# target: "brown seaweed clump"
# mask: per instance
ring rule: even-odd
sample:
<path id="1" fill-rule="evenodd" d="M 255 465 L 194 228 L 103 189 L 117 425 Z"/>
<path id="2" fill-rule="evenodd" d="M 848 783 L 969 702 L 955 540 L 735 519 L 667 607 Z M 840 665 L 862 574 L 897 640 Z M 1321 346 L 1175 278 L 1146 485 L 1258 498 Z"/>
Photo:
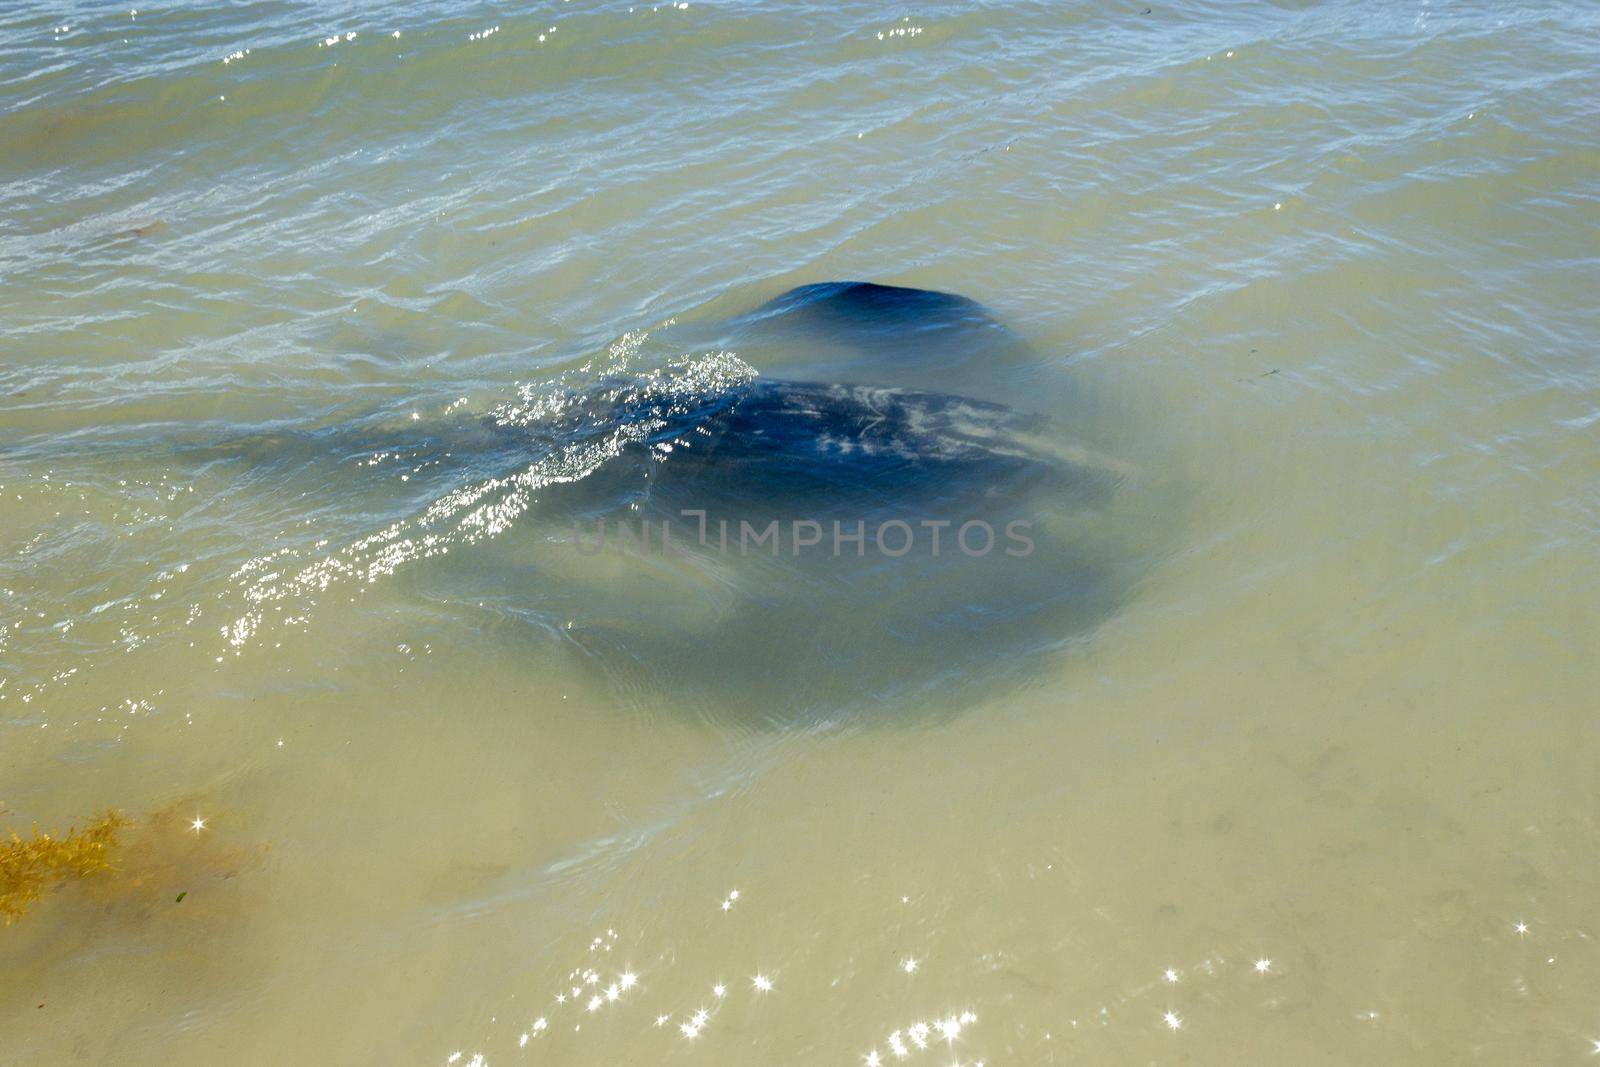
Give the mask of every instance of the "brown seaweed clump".
<path id="1" fill-rule="evenodd" d="M 117 844 L 117 833 L 127 821 L 114 811 L 107 811 L 101 818 L 82 829 L 72 828 L 59 839 L 35 828 L 27 839 L 11 831 L 9 841 L 0 842 L 0 918 L 8 925 L 15 921 L 50 887 L 65 880 L 83 878 L 112 870 L 107 853 Z"/>

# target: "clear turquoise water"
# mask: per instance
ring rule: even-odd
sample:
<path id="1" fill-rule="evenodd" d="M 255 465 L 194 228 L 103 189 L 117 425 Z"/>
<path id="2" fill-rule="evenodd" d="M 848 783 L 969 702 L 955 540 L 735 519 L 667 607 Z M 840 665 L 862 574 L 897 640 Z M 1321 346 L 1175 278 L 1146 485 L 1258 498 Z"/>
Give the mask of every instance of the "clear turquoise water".
<path id="1" fill-rule="evenodd" d="M 1596 732 L 1600 378 L 1600 7 L 1518 4 L 774 4 L 633 5 L 576 0 L 527 9 L 446 5 L 12 5 L 0 19 L 0 825 L 59 827 L 113 805 L 141 820 L 121 889 L 57 893 L 0 936 L 0 1059 L 9 1062 L 467 1062 L 863 1062 L 945 1062 L 1574 1062 L 1595 1050 Z M 1028 342 L 1029 363 L 998 398 L 1055 412 L 1049 443 L 1118 474 L 1116 502 L 1078 526 L 1073 501 L 1042 503 L 1116 578 L 1116 609 L 1071 632 L 1044 632 L 1004 685 L 981 676 L 926 715 L 927 682 L 963 645 L 954 631 L 907 657 L 870 636 L 895 605 L 850 588 L 821 597 L 895 686 L 848 676 L 803 720 L 768 713 L 785 701 L 731 683 L 686 701 L 673 667 L 621 691 L 596 679 L 563 628 L 589 611 L 634 637 L 665 620 L 708 635 L 699 664 L 747 660 L 749 647 L 678 616 L 684 587 L 632 566 L 556 574 L 536 502 L 520 503 L 490 538 L 447 523 L 441 553 L 409 552 L 439 508 L 461 522 L 520 466 L 488 466 L 452 434 L 608 367 L 648 374 L 692 352 L 676 339 L 801 283 L 857 277 L 969 294 Z M 706 607 L 766 594 L 772 575 L 747 569 L 700 575 Z M 816 357 L 799 341 L 738 356 L 797 375 Z M 934 361 L 917 388 L 973 389 Z"/>

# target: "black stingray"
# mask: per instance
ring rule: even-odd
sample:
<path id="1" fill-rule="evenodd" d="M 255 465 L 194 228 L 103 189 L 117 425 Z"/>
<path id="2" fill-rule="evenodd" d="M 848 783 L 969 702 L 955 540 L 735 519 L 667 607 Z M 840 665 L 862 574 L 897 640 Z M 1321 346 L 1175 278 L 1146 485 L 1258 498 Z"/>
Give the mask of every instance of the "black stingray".
<path id="1" fill-rule="evenodd" d="M 978 303 L 952 294 L 864 283 L 830 283 L 797 288 L 744 315 L 688 332 L 717 342 L 760 372 L 755 377 L 607 378 L 572 399 L 554 420 L 507 421 L 504 433 L 531 435 L 536 450 L 557 450 L 628 430 L 621 452 L 581 480 L 548 489 L 517 532 L 454 563 L 461 598 L 486 596 L 567 642 L 629 698 L 648 703 L 687 701 L 711 712 L 785 721 L 833 716 L 873 706 L 944 702 L 969 686 L 1018 675 L 1041 653 L 1085 632 L 1113 603 L 1107 563 L 1089 521 L 1112 499 L 1116 475 L 1052 452 L 1049 416 L 928 386 L 939 380 L 996 384 L 1026 349 Z"/>
<path id="2" fill-rule="evenodd" d="M 455 605 L 483 639 L 531 642 L 539 656 L 576 657 L 630 704 L 688 706 L 711 716 L 786 723 L 957 705 L 1003 681 L 1024 679 L 1043 654 L 1086 635 L 1118 602 L 1122 543 L 1107 518 L 1118 496 L 1115 466 L 1067 449 L 1071 390 L 1046 387 L 1061 376 L 978 302 L 948 293 L 859 282 L 803 285 L 751 310 L 669 326 L 599 371 L 543 383 L 488 414 L 433 421 L 377 416 L 310 431 L 294 427 L 193 443 L 186 460 L 252 500 L 281 501 L 287 519 L 322 517 L 269 568 L 240 571 L 233 586 L 251 603 L 288 606 L 338 580 L 370 584 L 395 575 L 397 593 Z"/>

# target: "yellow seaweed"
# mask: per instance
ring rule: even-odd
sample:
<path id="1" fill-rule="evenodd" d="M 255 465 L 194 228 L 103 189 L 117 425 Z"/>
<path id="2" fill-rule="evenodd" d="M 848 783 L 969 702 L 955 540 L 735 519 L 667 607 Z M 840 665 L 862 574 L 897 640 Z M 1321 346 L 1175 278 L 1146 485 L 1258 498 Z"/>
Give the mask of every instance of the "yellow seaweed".
<path id="1" fill-rule="evenodd" d="M 117 844 L 117 832 L 127 821 L 112 810 L 83 829 L 72 828 L 59 839 L 35 828 L 27 839 L 11 831 L 9 842 L 0 842 L 0 916 L 8 926 L 50 887 L 65 880 L 82 878 L 111 870 L 108 853 Z"/>

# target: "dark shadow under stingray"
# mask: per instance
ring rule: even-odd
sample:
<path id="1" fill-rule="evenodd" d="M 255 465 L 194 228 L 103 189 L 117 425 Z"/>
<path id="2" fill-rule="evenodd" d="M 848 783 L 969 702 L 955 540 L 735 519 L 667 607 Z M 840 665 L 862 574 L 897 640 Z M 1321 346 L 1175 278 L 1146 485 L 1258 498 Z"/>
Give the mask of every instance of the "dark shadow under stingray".
<path id="1" fill-rule="evenodd" d="M 1060 434 L 1049 415 L 931 387 L 942 380 L 998 386 L 1027 349 L 975 302 L 947 294 L 862 283 L 833 283 L 796 289 L 741 317 L 689 330 L 762 372 L 688 387 L 640 388 L 626 378 L 605 380 L 566 407 L 555 423 L 502 420 L 501 432 L 535 439 L 598 436 L 620 426 L 637 428 L 613 457 L 583 478 L 542 490 L 537 504 L 505 534 L 430 568 L 418 592 L 460 601 L 483 598 L 561 638 L 627 702 L 653 708 L 678 707 L 724 721 L 788 724 L 947 710 L 1026 674 L 1042 654 L 1084 635 L 1117 604 L 1113 539 L 1098 520 L 1114 500 L 1118 472 L 1051 446 Z"/>

